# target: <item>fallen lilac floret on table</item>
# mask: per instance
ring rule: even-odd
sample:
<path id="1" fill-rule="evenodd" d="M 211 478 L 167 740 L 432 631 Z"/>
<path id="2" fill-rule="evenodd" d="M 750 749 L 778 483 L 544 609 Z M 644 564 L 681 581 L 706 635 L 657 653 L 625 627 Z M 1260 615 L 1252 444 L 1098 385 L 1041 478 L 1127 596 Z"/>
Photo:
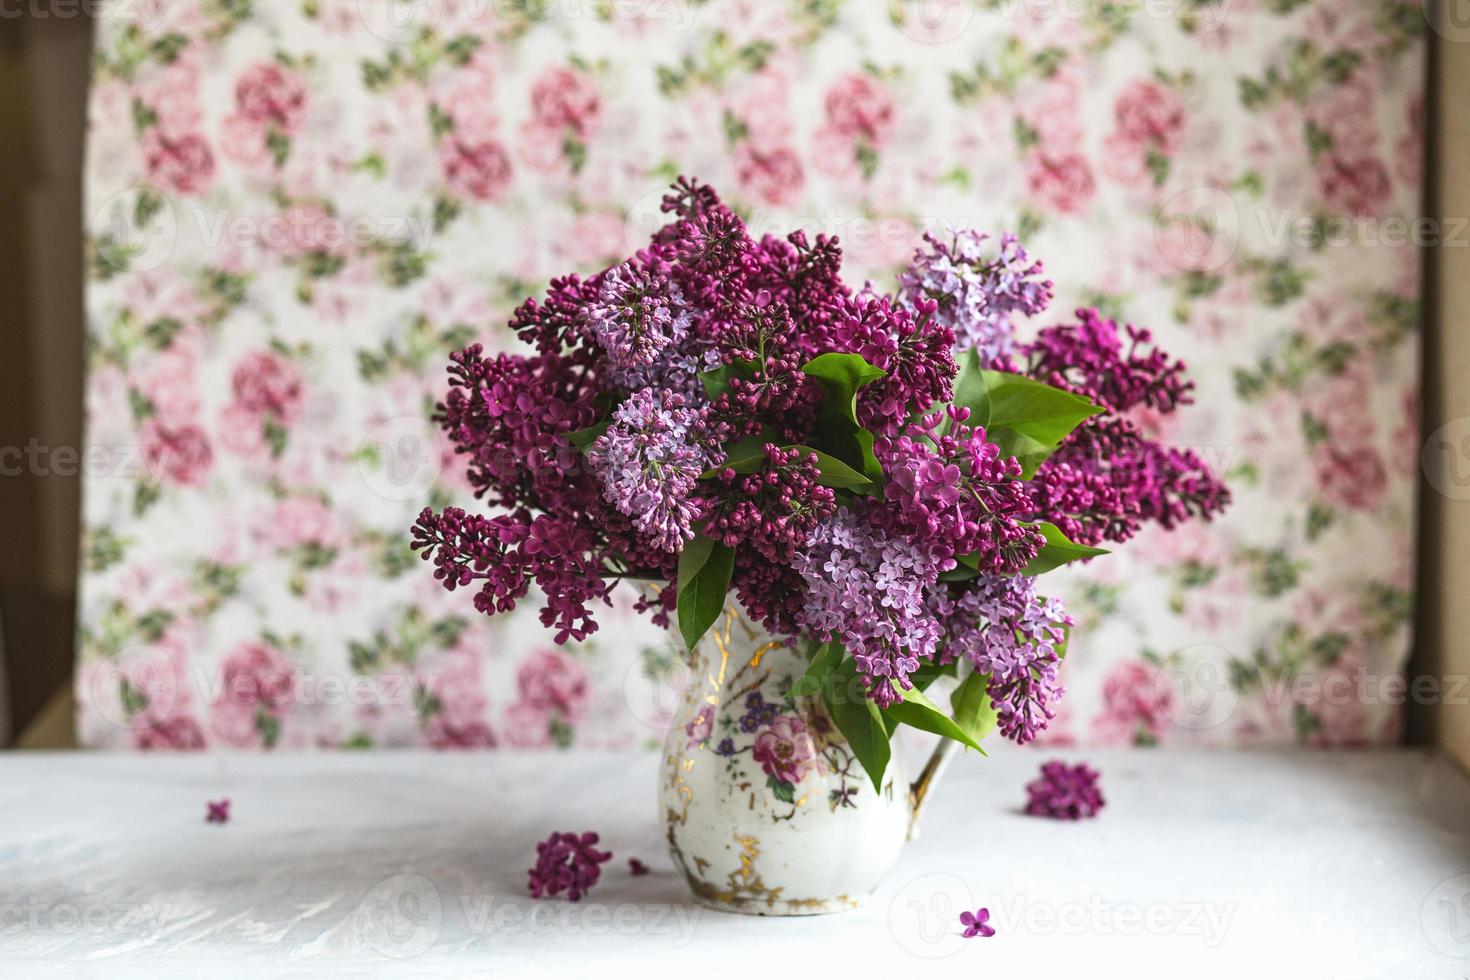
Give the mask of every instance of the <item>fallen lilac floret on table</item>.
<path id="1" fill-rule="evenodd" d="M 552 833 L 548 839 L 536 845 L 537 857 L 536 865 L 528 871 L 528 887 L 533 898 L 540 898 L 565 892 L 569 901 L 578 901 L 599 879 L 601 872 L 600 865 L 612 858 L 611 852 L 600 851 L 596 847 L 600 837 L 595 833 L 587 832 L 579 835 L 570 833 Z"/>
<path id="2" fill-rule="evenodd" d="M 1099 772 L 1085 764 L 1070 766 L 1060 761 L 1050 761 L 1042 766 L 1040 776 L 1026 787 L 1030 798 L 1025 812 L 1032 815 L 1074 820 L 1095 815 L 1104 805 L 1105 801 L 1098 786 Z"/>

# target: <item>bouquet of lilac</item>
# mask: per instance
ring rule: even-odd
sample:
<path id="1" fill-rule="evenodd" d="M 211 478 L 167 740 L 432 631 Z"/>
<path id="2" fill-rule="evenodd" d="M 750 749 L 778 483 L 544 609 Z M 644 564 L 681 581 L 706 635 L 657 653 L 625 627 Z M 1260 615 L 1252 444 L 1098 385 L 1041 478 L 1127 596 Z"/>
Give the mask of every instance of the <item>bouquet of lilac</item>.
<path id="1" fill-rule="evenodd" d="M 1037 594 L 1036 577 L 1065 563 L 1102 555 L 1101 542 L 1125 542 L 1147 521 L 1167 527 L 1222 510 L 1229 492 L 1195 454 L 1148 440 L 1130 416 L 1140 409 L 1168 414 L 1190 399 L 1183 366 L 1154 347 L 1146 330 L 1119 327 L 1093 309 L 1021 341 L 1014 320 L 1043 312 L 1053 285 L 1016 239 L 964 231 L 926 239 L 892 295 L 844 283 L 837 239 L 800 233 L 756 241 L 711 188 L 682 178 L 663 204 L 673 219 L 630 259 L 588 278 L 567 275 L 518 309 L 510 325 L 536 352 L 487 356 L 477 344 L 455 355 L 439 417 L 494 515 L 424 510 L 412 540 L 446 588 L 474 587 L 474 606 L 486 615 L 511 610 L 535 587 L 545 596 L 540 618 L 561 643 L 595 631 L 593 612 L 621 579 L 649 581 L 638 603 L 662 626 L 672 618 L 691 649 L 721 613 L 732 589 L 748 616 L 807 651 L 811 664 L 792 694 L 822 698 L 877 785 L 887 753 L 863 751 L 904 723 L 974 746 L 993 729 L 1018 742 L 1030 741 L 1054 715 L 1070 620 L 1059 601 Z M 945 674 L 956 681 L 947 711 L 923 692 Z"/>

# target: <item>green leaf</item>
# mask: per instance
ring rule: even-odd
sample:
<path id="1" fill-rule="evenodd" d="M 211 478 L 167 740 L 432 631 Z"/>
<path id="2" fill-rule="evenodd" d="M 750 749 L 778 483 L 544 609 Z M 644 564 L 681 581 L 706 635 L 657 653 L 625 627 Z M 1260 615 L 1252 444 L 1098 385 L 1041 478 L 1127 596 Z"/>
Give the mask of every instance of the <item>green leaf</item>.
<path id="1" fill-rule="evenodd" d="M 859 354 L 830 352 L 821 355 L 808 362 L 802 369 L 803 373 L 835 387 L 848 389 L 855 392 L 870 383 L 886 376 L 887 372 L 870 364 Z"/>
<path id="2" fill-rule="evenodd" d="M 960 354 L 958 358 L 959 371 L 954 382 L 952 404 L 970 410 L 970 425 L 987 425 L 990 417 L 990 403 L 988 390 L 977 349 L 972 348 Z"/>
<path id="3" fill-rule="evenodd" d="M 1015 456 L 1022 464 L 1024 478 L 1029 479 L 1038 467 L 1078 425 L 1087 419 L 1103 412 L 1102 408 L 1086 398 L 1017 374 L 997 371 L 981 371 L 981 376 L 986 392 L 986 415 L 982 418 L 972 412 L 971 424 L 984 424 L 989 439 L 1009 455 Z"/>
<path id="4" fill-rule="evenodd" d="M 726 448 L 726 459 L 718 465 L 708 469 L 701 474 L 701 478 L 710 478 L 725 468 L 733 469 L 738 473 L 753 473 L 760 469 L 764 460 L 764 447 L 770 440 L 762 436 L 753 436 L 742 440 Z"/>
<path id="5" fill-rule="evenodd" d="M 852 659 L 844 658 L 829 674 L 823 698 L 829 716 L 847 741 L 851 750 L 871 780 L 875 791 L 881 793 L 883 776 L 891 755 L 888 733 L 882 714 L 874 703 L 865 696 Z M 832 643 L 840 658 L 845 651 L 841 644 Z"/>
<path id="6" fill-rule="evenodd" d="M 909 725 L 960 742 L 985 754 L 976 740 L 924 694 L 917 686 L 906 689 L 895 683 L 894 688 L 903 700 L 885 709 L 884 714 L 890 722 Z"/>
<path id="7" fill-rule="evenodd" d="M 847 353 L 826 353 L 815 358 L 803 367 L 803 372 L 819 381 L 825 389 L 825 397 L 816 425 L 816 443 L 818 447 L 864 475 L 870 483 L 882 482 L 882 470 L 873 452 L 873 435 L 858 423 L 856 412 L 856 395 L 861 388 L 885 376 L 886 372 L 871 365 L 859 355 Z"/>
<path id="8" fill-rule="evenodd" d="M 725 461 L 708 469 L 701 474 L 702 480 L 711 478 L 724 469 L 729 468 L 738 473 L 754 473 L 762 469 L 765 462 L 764 446 L 776 440 L 765 435 L 746 438 L 727 448 Z M 816 455 L 819 473 L 818 482 L 824 486 L 839 488 L 863 486 L 871 482 L 869 478 L 835 457 L 808 446 L 798 444 L 780 447 L 784 449 L 797 449 L 803 456 Z"/>
<path id="9" fill-rule="evenodd" d="M 767 784 L 777 800 L 790 804 L 794 802 L 794 784 L 780 779 L 773 775 L 768 778 Z"/>
<path id="10" fill-rule="evenodd" d="M 818 646 L 806 672 L 793 683 L 788 693 L 794 698 L 808 697 L 825 689 L 828 677 L 842 657 L 843 647 L 839 644 L 826 643 Z"/>
<path id="11" fill-rule="evenodd" d="M 584 452 L 608 429 L 611 423 L 611 418 L 589 427 L 567 433 L 566 437 L 571 445 Z"/>
<path id="12" fill-rule="evenodd" d="M 1039 530 L 1046 539 L 1046 543 L 1020 574 L 1030 576 L 1037 576 L 1074 561 L 1106 554 L 1108 550 L 1077 544 L 1069 540 L 1062 531 L 1052 524 L 1046 522 L 1042 522 L 1031 526 Z"/>
<path id="13" fill-rule="evenodd" d="M 731 378 L 749 378 L 751 371 L 751 362 L 740 360 L 712 370 L 700 373 L 699 378 L 708 398 L 713 401 L 729 390 Z"/>
<path id="14" fill-rule="evenodd" d="M 957 663 L 953 662 L 943 665 L 939 665 L 932 661 L 922 661 L 919 669 L 910 673 L 909 678 L 916 688 L 920 690 L 926 690 L 936 680 L 942 676 L 955 677 L 957 672 Z"/>
<path id="15" fill-rule="evenodd" d="M 730 548 L 703 535 L 698 535 L 686 544 L 680 554 L 677 577 L 677 614 L 680 630 L 688 648 L 692 649 L 723 611 L 734 564 L 734 553 Z"/>
<path id="16" fill-rule="evenodd" d="M 850 467 L 837 458 L 806 446 L 794 446 L 804 455 L 814 454 L 817 458 L 817 464 L 819 472 L 818 483 L 823 486 L 834 488 L 847 488 L 867 485 L 872 482 L 867 476 Z"/>
<path id="17" fill-rule="evenodd" d="M 951 694 L 950 702 L 955 723 L 977 742 L 983 740 L 996 727 L 998 716 L 988 690 L 989 674 L 971 673 Z"/>

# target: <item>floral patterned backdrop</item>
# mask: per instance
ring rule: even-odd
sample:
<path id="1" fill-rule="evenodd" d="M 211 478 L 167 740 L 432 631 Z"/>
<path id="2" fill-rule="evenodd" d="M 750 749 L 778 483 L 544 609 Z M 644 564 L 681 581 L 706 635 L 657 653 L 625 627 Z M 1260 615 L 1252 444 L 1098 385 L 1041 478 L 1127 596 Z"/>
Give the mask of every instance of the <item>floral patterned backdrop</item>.
<path id="1" fill-rule="evenodd" d="M 1063 289 L 1053 313 L 1084 303 L 1150 327 L 1196 370 L 1198 405 L 1164 434 L 1199 451 L 1231 480 L 1237 502 L 1221 522 L 1148 536 L 1057 583 L 1079 620 L 1064 674 L 1070 692 L 1047 738 L 1088 743 L 1358 745 L 1397 738 L 1414 560 L 1419 250 L 1413 246 L 1423 146 L 1423 14 L 1418 3 L 1392 0 L 924 0 L 477 0 L 112 0 L 100 21 L 91 101 L 88 178 L 88 436 L 77 685 L 82 740 L 98 747 L 622 746 L 659 740 L 684 669 L 667 639 L 625 608 L 583 647 L 554 647 L 529 606 L 502 622 L 476 617 L 463 594 L 445 595 L 405 545 L 416 512 L 466 495 L 463 480 L 429 423 L 448 351 L 473 340 L 508 348 L 507 313 L 555 272 L 594 271 L 628 252 L 657 225 L 661 187 L 679 172 L 717 185 L 760 233 L 804 226 L 841 235 L 852 274 L 888 281 L 925 229 L 957 224 L 1020 232 Z"/>

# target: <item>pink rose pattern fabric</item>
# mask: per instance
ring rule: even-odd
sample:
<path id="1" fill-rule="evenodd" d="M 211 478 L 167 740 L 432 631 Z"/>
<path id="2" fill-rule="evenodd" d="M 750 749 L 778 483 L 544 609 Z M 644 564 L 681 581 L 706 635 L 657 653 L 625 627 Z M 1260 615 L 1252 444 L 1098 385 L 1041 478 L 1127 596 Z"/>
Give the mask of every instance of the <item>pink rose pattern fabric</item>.
<path id="1" fill-rule="evenodd" d="M 887 281 L 927 230 L 954 224 L 1017 233 L 1072 292 L 1053 308 L 1085 303 L 1152 328 L 1196 370 L 1199 406 L 1157 425 L 1228 473 L 1237 501 L 1223 522 L 1153 536 L 1056 582 L 1078 619 L 1064 674 L 1070 692 L 1047 738 L 1080 743 L 1361 745 L 1394 740 L 1408 638 L 1417 429 L 1418 249 L 1391 232 L 1416 216 L 1423 140 L 1423 13 L 1416 2 L 1302 0 L 1136 5 L 739 0 L 582 6 L 426 3 L 206 4 L 164 0 L 108 7 L 99 25 L 89 141 L 87 473 L 77 688 L 85 743 L 147 750 L 428 745 L 444 748 L 622 746 L 660 741 L 683 669 L 673 644 L 624 607 L 586 646 L 555 649 L 529 612 L 493 624 L 438 588 L 406 548 L 406 529 L 422 506 L 469 501 L 457 467 L 429 423 L 447 353 L 473 340 L 507 348 L 507 313 L 555 273 L 595 270 L 629 252 L 656 226 L 662 188 L 676 173 L 698 174 L 736 202 L 759 233 L 805 228 L 839 234 L 855 272 Z M 785 778 L 809 762 L 800 731 L 770 729 L 761 762 Z"/>

